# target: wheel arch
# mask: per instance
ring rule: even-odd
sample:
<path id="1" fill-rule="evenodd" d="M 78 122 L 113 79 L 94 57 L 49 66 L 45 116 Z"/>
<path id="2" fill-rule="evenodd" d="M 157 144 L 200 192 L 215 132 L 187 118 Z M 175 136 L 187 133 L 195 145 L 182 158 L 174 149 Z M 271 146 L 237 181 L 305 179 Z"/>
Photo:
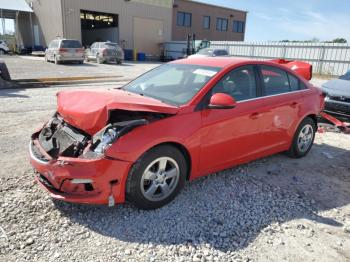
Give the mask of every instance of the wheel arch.
<path id="1" fill-rule="evenodd" d="M 179 150 L 183 155 L 185 158 L 187 166 L 187 169 L 186 180 L 190 180 L 191 173 L 192 169 L 192 160 L 191 155 L 189 151 L 183 144 L 176 142 L 172 142 L 168 141 L 170 142 L 165 142 L 157 144 L 147 150 L 145 153 L 157 147 L 167 145 L 172 146 Z"/>
<path id="2" fill-rule="evenodd" d="M 314 122 L 317 129 L 317 122 L 318 124 L 317 115 L 315 114 L 310 114 L 306 116 L 303 118 L 303 120 L 308 117 L 312 119 Z"/>

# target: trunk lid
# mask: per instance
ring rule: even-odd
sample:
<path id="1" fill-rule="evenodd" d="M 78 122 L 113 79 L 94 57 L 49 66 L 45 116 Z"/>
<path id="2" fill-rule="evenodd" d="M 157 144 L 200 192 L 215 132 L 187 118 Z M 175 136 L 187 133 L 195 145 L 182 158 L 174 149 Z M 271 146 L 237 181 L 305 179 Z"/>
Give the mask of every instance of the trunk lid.
<path id="1" fill-rule="evenodd" d="M 167 114 L 175 114 L 179 111 L 178 107 L 169 105 L 155 99 L 128 92 L 121 90 L 113 89 L 115 90 L 88 90 L 62 91 L 57 93 L 58 112 L 64 119 L 67 122 L 73 126 L 82 130 L 91 135 L 93 135 L 104 127 L 107 123 L 110 110 L 121 110 L 147 112 L 157 112 Z"/>

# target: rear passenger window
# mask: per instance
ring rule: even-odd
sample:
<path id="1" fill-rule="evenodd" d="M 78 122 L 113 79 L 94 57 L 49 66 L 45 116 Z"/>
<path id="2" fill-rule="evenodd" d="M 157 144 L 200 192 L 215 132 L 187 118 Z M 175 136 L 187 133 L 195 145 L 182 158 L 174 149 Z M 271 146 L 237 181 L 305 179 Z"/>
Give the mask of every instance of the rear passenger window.
<path id="1" fill-rule="evenodd" d="M 296 91 L 300 89 L 299 84 L 299 79 L 294 76 L 290 74 L 288 74 L 290 85 L 291 91 Z"/>
<path id="2" fill-rule="evenodd" d="M 261 72 L 263 77 L 264 87 L 265 87 L 264 91 L 264 95 L 273 95 L 285 93 L 290 91 L 289 80 L 286 72 L 278 68 L 262 65 L 261 68 Z"/>
<path id="3" fill-rule="evenodd" d="M 229 95 L 233 97 L 236 101 L 240 101 L 255 98 L 257 97 L 257 91 L 255 77 L 255 72 L 253 66 L 245 66 L 240 68 L 239 68 L 232 71 L 227 74 L 213 87 L 212 91 L 212 95 L 216 93 L 224 93 Z"/>

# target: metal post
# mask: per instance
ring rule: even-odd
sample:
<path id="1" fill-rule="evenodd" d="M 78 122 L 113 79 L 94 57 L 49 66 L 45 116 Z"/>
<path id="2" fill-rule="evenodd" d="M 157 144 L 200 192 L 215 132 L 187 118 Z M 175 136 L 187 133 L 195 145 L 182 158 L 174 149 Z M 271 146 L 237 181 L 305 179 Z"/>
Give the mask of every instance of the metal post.
<path id="1" fill-rule="evenodd" d="M 3 30 L 5 30 L 4 25 L 5 24 L 4 21 L 3 15 L 3 11 L 1 8 L 1 15 L 2 29 L 2 34 L 5 35 L 5 31 Z"/>
<path id="2" fill-rule="evenodd" d="M 285 59 L 286 57 L 286 50 L 287 46 L 285 45 L 282 46 L 282 51 L 281 58 Z"/>
<path id="3" fill-rule="evenodd" d="M 321 76 L 323 70 L 323 66 L 325 54 L 326 47 L 324 45 L 321 47 L 319 61 L 319 67 L 318 72 Z"/>
<path id="4" fill-rule="evenodd" d="M 254 44 L 251 44 L 250 47 L 250 57 L 253 58 L 254 58 L 255 54 L 255 48 Z"/>

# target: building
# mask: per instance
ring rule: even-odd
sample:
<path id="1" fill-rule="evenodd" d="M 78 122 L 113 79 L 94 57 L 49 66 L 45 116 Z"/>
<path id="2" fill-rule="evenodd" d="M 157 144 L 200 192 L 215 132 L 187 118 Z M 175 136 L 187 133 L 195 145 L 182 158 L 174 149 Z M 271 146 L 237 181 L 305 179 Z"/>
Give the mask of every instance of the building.
<path id="1" fill-rule="evenodd" d="M 201 3 L 189 0 L 174 0 L 173 7 L 172 38 L 172 40 L 178 41 L 185 40 L 188 34 L 196 34 L 196 39 L 221 41 L 225 40 L 230 41 L 244 41 L 245 33 L 245 28 L 247 16 L 247 12 L 239 10 L 213 5 Z"/>
<path id="2" fill-rule="evenodd" d="M 159 44 L 165 41 L 171 40 L 172 8 L 173 0 L 54 0 L 26 0 L 28 4 L 32 7 L 34 14 L 24 13 L 19 17 L 19 25 L 24 45 L 39 46 L 47 46 L 49 42 L 57 37 L 76 39 L 80 40 L 84 46 L 88 46 L 97 41 L 106 41 L 108 40 L 121 43 L 124 48 L 131 49 L 136 49 L 142 52 L 155 55 L 159 55 Z"/>
<path id="3" fill-rule="evenodd" d="M 196 34 L 196 39 L 207 40 L 231 40 L 244 41 L 247 12 L 197 2 L 189 0 L 1 0 L 6 1 L 2 6 L 14 6 L 11 15 L 16 18 L 17 45 L 39 49 L 47 47 L 52 40 L 58 37 L 80 40 L 85 47 L 96 41 L 108 41 L 118 42 L 124 49 L 135 49 L 140 52 L 156 56 L 160 55 L 161 51 L 160 45 L 171 40 L 186 40 L 188 34 Z M 22 11 L 16 11 L 17 6 L 22 7 Z M 28 10 L 23 10 L 25 4 Z"/>

